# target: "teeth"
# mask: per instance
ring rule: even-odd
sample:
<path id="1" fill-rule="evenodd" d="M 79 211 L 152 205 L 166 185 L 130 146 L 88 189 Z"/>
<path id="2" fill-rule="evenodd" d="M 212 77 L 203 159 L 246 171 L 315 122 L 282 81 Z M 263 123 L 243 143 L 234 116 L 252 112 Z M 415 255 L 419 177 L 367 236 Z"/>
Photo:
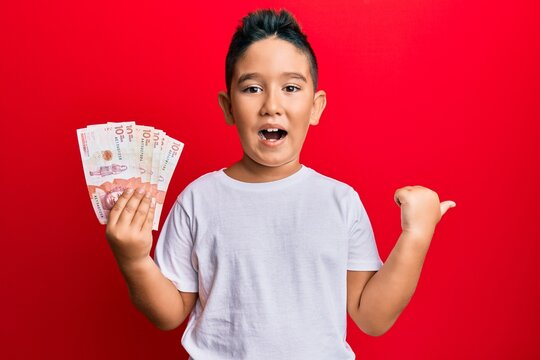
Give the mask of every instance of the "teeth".
<path id="1" fill-rule="evenodd" d="M 283 133 L 280 139 L 266 139 L 266 136 L 265 138 L 264 133 L 265 131 L 270 132 L 276 132 L 280 129 L 276 128 L 270 128 L 268 129 L 264 129 L 259 131 L 258 133 L 259 137 L 263 140 L 268 140 L 266 141 L 274 142 L 283 139 L 285 136 Z"/>

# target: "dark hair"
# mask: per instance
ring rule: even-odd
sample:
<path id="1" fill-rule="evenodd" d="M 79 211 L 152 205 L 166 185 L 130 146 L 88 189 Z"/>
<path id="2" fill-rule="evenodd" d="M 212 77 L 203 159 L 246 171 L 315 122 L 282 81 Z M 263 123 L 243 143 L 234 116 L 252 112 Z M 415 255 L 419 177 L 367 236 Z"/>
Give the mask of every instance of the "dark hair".
<path id="1" fill-rule="evenodd" d="M 249 46 L 255 42 L 272 36 L 276 36 L 280 39 L 287 41 L 304 53 L 308 57 L 314 88 L 316 91 L 318 78 L 318 69 L 316 57 L 307 39 L 307 35 L 303 33 L 300 26 L 292 14 L 283 8 L 278 11 L 271 9 L 260 9 L 249 13 L 242 19 L 242 23 L 238 26 L 232 38 L 226 58 L 226 79 L 227 93 L 230 94 L 231 83 L 235 64 L 243 55 Z"/>

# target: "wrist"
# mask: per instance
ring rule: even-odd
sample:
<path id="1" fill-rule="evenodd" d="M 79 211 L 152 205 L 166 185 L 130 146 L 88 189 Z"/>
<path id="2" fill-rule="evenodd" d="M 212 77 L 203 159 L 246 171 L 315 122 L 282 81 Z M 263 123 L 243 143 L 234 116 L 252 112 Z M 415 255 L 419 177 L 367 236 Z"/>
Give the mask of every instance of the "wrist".
<path id="1" fill-rule="evenodd" d="M 142 258 L 136 259 L 129 259 L 121 260 L 117 259 L 118 265 L 121 271 L 124 275 L 130 275 L 144 272 L 156 264 L 150 256 L 147 256 Z"/>
<path id="2" fill-rule="evenodd" d="M 402 230 L 402 238 L 404 238 L 406 242 L 416 244 L 421 246 L 424 245 L 429 245 L 434 234 L 434 230 L 428 229 L 409 229 L 405 230 Z"/>

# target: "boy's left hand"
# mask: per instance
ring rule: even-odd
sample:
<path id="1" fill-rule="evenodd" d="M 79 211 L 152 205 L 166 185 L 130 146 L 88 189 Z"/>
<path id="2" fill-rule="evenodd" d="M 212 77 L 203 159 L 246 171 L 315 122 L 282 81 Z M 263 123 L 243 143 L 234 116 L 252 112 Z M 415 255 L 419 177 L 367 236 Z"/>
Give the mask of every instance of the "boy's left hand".
<path id="1" fill-rule="evenodd" d="M 395 191 L 394 201 L 401 207 L 401 223 L 402 231 L 419 236 L 428 236 L 431 238 L 437 224 L 449 208 L 457 206 L 454 201 L 449 201 L 440 202 L 437 193 L 427 188 L 420 186 L 406 186 Z"/>

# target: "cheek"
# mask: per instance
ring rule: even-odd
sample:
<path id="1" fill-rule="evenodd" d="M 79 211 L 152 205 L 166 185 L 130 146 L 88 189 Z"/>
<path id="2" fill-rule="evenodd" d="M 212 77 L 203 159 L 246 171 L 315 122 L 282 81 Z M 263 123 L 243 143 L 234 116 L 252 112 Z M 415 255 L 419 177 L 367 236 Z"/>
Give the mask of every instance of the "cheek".
<path id="1" fill-rule="evenodd" d="M 288 108 L 290 113 L 293 114 L 297 118 L 308 118 L 311 114 L 312 106 L 312 102 L 310 97 L 305 97 L 307 98 L 300 99 L 296 99 L 288 104 Z"/>
<path id="2" fill-rule="evenodd" d="M 253 111 L 257 111 L 258 101 L 253 98 L 250 99 L 243 94 L 235 97 L 232 103 L 232 112 L 234 116 L 240 117 L 244 117 L 248 115 L 253 113 Z"/>
<path id="3" fill-rule="evenodd" d="M 236 123 L 237 131 L 241 142 L 245 144 L 246 143 L 252 141 L 254 141 L 253 135 L 253 131 L 250 126 L 243 121 L 239 118 L 241 120 L 237 120 Z"/>
<path id="4" fill-rule="evenodd" d="M 305 106 L 299 106 L 290 112 L 291 117 L 294 124 L 294 127 L 300 131 L 305 132 L 309 128 L 309 124 L 311 115 L 312 108 L 309 106 L 303 105 Z"/>
<path id="5" fill-rule="evenodd" d="M 257 123 L 258 112 L 256 108 L 253 104 L 245 103 L 247 104 L 238 104 L 232 111 L 238 133 L 242 136 L 247 135 L 253 133 L 253 129 Z"/>

